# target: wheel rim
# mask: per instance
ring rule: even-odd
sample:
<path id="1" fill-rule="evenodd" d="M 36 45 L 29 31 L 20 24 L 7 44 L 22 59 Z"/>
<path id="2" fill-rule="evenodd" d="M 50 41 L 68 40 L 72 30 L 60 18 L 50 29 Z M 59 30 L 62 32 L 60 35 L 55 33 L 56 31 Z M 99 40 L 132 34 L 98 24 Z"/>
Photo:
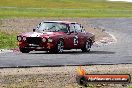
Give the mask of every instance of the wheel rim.
<path id="1" fill-rule="evenodd" d="M 61 40 L 58 45 L 58 52 L 61 53 L 63 52 L 63 47 L 64 49 L 63 42 Z"/>
<path id="2" fill-rule="evenodd" d="M 88 42 L 86 42 L 86 50 L 89 51 L 91 47 L 91 44 Z"/>

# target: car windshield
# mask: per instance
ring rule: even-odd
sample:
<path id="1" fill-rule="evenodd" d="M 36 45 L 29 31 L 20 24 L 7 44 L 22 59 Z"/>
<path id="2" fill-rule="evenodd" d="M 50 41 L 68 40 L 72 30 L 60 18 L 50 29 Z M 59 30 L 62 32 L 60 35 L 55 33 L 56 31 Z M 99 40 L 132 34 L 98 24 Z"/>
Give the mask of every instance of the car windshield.
<path id="1" fill-rule="evenodd" d="M 54 23 L 48 22 L 44 22 L 40 23 L 37 27 L 36 31 L 39 32 L 67 32 L 67 28 L 66 24 L 58 23 L 52 22 Z"/>

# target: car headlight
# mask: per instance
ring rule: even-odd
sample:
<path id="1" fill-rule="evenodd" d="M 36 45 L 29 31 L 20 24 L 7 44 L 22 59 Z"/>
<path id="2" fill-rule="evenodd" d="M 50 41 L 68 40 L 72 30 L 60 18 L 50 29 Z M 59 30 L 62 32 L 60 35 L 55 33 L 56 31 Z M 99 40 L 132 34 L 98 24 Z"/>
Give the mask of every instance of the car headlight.
<path id="1" fill-rule="evenodd" d="M 26 37 L 23 37 L 23 40 L 26 41 Z"/>
<path id="2" fill-rule="evenodd" d="M 42 38 L 42 42 L 46 42 L 46 38 Z"/>
<path id="3" fill-rule="evenodd" d="M 22 37 L 20 36 L 18 36 L 17 39 L 18 41 L 22 41 Z"/>
<path id="4" fill-rule="evenodd" d="M 49 42 L 53 42 L 53 39 L 49 38 L 48 41 Z"/>

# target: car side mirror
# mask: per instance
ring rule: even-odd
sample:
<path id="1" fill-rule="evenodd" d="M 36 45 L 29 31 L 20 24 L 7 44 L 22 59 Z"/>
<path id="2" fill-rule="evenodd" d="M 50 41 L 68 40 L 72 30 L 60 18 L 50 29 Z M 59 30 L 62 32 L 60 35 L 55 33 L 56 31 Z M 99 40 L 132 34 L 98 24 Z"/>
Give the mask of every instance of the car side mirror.
<path id="1" fill-rule="evenodd" d="M 69 34 L 74 33 L 74 31 L 69 31 L 71 32 L 67 32 L 67 35 L 71 35 Z"/>
<path id="2" fill-rule="evenodd" d="M 34 33 L 36 29 L 33 29 L 33 31 Z"/>
<path id="3" fill-rule="evenodd" d="M 74 31 L 70 31 L 70 33 L 74 33 Z"/>

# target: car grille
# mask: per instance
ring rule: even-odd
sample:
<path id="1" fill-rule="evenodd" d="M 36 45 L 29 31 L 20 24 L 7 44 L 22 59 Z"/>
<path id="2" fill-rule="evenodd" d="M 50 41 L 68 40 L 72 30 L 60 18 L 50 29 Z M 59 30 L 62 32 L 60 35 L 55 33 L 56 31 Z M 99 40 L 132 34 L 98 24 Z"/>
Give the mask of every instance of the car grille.
<path id="1" fill-rule="evenodd" d="M 27 43 L 32 44 L 40 44 L 42 41 L 43 40 L 39 37 L 27 37 L 26 39 Z"/>

